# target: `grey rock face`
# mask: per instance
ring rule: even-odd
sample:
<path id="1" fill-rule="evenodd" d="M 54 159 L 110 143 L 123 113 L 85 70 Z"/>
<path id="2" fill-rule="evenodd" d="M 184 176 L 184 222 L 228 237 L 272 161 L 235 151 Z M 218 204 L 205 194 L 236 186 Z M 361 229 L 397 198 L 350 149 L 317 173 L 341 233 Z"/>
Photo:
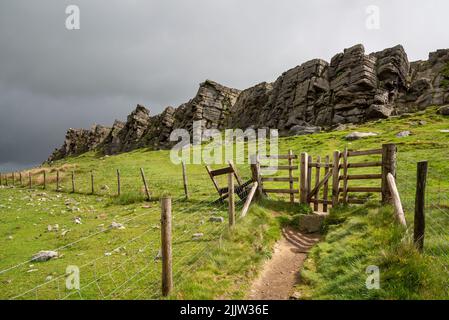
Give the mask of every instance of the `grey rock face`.
<path id="1" fill-rule="evenodd" d="M 94 125 L 91 130 L 79 129 L 69 129 L 66 134 L 65 140 L 63 145 L 60 149 L 56 149 L 47 161 L 49 162 L 61 159 L 68 156 L 77 155 L 93 150 L 97 149 L 107 137 L 112 129 L 99 125 Z"/>
<path id="2" fill-rule="evenodd" d="M 114 154 L 119 152 L 121 148 L 120 132 L 125 127 L 125 123 L 120 121 L 116 120 L 113 125 L 109 134 L 103 142 L 102 145 L 105 154 Z"/>
<path id="3" fill-rule="evenodd" d="M 228 128 L 253 129 L 264 128 L 278 129 L 281 135 L 309 134 L 319 132 L 320 128 L 328 129 L 337 128 L 347 124 L 356 124 L 423 109 L 429 106 L 449 104 L 449 49 L 443 49 L 430 53 L 428 61 L 418 61 L 410 63 L 404 50 L 400 45 L 367 55 L 362 45 L 355 45 L 334 56 L 329 63 L 320 59 L 311 60 L 285 72 L 272 83 L 263 82 L 243 91 L 226 87 L 215 82 L 208 80 L 201 84 L 195 97 L 177 108 L 168 107 L 160 115 L 150 116 L 149 111 L 140 105 L 129 115 L 126 123 L 116 121 L 111 129 L 95 125 L 91 130 L 77 129 L 70 129 L 67 133 L 64 145 L 52 154 L 50 161 L 96 149 L 102 149 L 106 155 L 129 151 L 140 147 L 167 148 L 173 144 L 168 140 L 172 129 L 184 128 L 192 132 L 193 121 L 201 120 L 203 128 L 223 129 Z"/>

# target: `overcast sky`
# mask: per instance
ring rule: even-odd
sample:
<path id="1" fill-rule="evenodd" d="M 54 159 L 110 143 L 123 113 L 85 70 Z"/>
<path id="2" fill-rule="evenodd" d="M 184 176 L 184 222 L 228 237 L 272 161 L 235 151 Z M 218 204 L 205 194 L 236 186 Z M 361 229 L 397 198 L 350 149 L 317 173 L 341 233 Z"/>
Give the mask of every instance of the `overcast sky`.
<path id="1" fill-rule="evenodd" d="M 376 51 L 399 44 L 404 46 L 411 60 L 426 59 L 429 51 L 449 47 L 449 0 L 387 0 L 381 1 L 345 0 L 98 0 L 0 0 L 0 170 L 4 171 L 43 162 L 54 148 L 62 144 L 66 129 L 70 127 L 89 127 L 94 123 L 109 125 L 116 119 L 125 119 L 137 103 L 144 104 L 155 115 L 168 105 L 177 106 L 193 97 L 200 82 L 210 78 L 227 86 L 243 89 L 263 81 L 274 81 L 283 71 L 314 58 L 330 59 L 333 55 L 354 44 L 363 43 L 368 52 Z M 81 29 L 70 31 L 65 28 L 66 8 L 70 4 L 78 5 L 81 12 Z M 366 7 L 376 4 L 380 10 L 380 29 L 371 30 L 366 27 Z"/>

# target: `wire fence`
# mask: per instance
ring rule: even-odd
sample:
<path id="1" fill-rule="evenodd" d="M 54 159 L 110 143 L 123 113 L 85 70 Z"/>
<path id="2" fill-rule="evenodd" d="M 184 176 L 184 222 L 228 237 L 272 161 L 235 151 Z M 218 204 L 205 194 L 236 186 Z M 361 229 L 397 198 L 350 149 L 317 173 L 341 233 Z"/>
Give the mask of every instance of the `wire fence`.
<path id="1" fill-rule="evenodd" d="M 415 197 L 417 186 L 417 162 L 423 160 L 429 159 L 428 164 L 428 172 L 425 199 L 425 229 L 424 254 L 433 257 L 435 262 L 439 264 L 449 275 L 449 184 L 447 162 L 441 160 L 447 158 L 447 155 L 443 156 L 440 149 L 423 151 L 418 156 L 405 153 L 399 154 L 397 179 L 402 203 L 407 217 L 409 231 L 408 234 L 413 234 L 415 205 Z"/>
<path id="2" fill-rule="evenodd" d="M 2 298 L 7 299 L 161 299 L 161 262 L 160 209 L 150 205 L 141 213 L 135 213 L 119 220 L 119 225 L 131 230 L 125 234 L 112 225 L 105 227 L 87 230 L 75 240 L 65 243 L 51 250 L 58 253 L 58 258 L 43 262 L 36 262 L 31 259 L 26 259 L 9 266 L 3 266 L 0 272 L 0 282 L 7 284 L 0 291 Z M 147 180 L 153 201 L 168 192 L 173 195 L 173 270 L 175 286 L 181 285 L 215 246 L 227 229 L 227 202 L 217 203 L 211 187 L 212 185 L 205 174 L 193 173 L 189 174 L 189 192 L 194 195 L 190 200 L 186 200 L 181 169 L 179 175 L 149 176 Z M 117 176 L 110 172 L 104 176 L 95 175 L 92 180 L 91 172 L 76 170 L 72 168 L 54 168 L 44 172 L 40 171 L 22 175 L 14 174 L 14 180 L 9 174 L 9 181 L 2 175 L 2 185 L 23 190 L 29 189 L 33 192 L 41 192 L 45 190 L 52 194 L 73 194 L 72 172 L 74 176 L 75 193 L 83 195 L 91 193 L 93 181 L 95 196 L 119 199 L 133 192 L 139 194 L 136 203 L 144 200 L 143 182 L 139 172 L 133 174 L 120 172 L 121 196 L 112 187 Z M 79 288 L 70 288 L 67 283 L 70 275 L 67 271 L 68 265 L 75 266 L 79 275 Z M 237 210 L 241 209 L 243 203 L 237 202 Z M 212 220 L 211 217 L 221 217 L 222 221 Z"/>

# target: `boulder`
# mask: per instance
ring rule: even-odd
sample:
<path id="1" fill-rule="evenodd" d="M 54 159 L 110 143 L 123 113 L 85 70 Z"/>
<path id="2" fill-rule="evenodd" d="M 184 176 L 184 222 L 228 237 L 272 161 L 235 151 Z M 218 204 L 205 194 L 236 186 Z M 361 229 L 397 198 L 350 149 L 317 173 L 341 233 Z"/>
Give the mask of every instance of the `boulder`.
<path id="1" fill-rule="evenodd" d="M 325 217 L 324 215 L 314 214 L 308 214 L 310 215 L 306 215 L 300 216 L 299 221 L 299 230 L 303 232 L 309 233 L 313 233 L 320 232 L 324 221 Z"/>
<path id="2" fill-rule="evenodd" d="M 364 138 L 376 136 L 378 135 L 377 133 L 369 132 L 353 132 L 345 136 L 345 139 L 349 141 L 358 140 Z"/>
<path id="3" fill-rule="evenodd" d="M 366 113 L 366 118 L 369 119 L 382 119 L 390 117 L 394 109 L 390 106 L 378 105 L 371 105 L 368 109 Z"/>
<path id="4" fill-rule="evenodd" d="M 445 116 L 449 116 L 449 105 L 445 105 L 447 106 L 444 106 L 438 109 L 438 114 L 445 115 Z"/>
<path id="5" fill-rule="evenodd" d="M 37 253 L 31 258 L 32 263 L 33 262 L 44 262 L 50 260 L 59 256 L 58 252 L 54 251 L 41 251 Z"/>
<path id="6" fill-rule="evenodd" d="M 210 217 L 209 220 L 211 222 L 223 223 L 224 222 L 224 218 L 222 217 Z"/>
<path id="7" fill-rule="evenodd" d="M 397 132 L 396 137 L 402 138 L 403 137 L 407 137 L 411 135 L 411 132 L 409 131 L 403 131 L 398 133 Z"/>
<path id="8" fill-rule="evenodd" d="M 125 229 L 125 226 L 123 224 L 115 222 L 112 222 L 110 226 L 111 229 L 117 229 L 121 230 Z"/>
<path id="9" fill-rule="evenodd" d="M 321 127 L 315 126 L 308 126 L 296 125 L 289 129 L 289 134 L 294 136 L 312 134 L 321 132 Z"/>

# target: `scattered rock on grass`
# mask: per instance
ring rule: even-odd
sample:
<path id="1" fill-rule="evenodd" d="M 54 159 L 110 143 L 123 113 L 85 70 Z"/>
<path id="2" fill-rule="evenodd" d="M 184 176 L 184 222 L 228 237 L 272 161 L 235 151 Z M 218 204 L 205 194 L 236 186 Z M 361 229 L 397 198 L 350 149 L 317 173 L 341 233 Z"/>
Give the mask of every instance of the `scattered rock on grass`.
<path id="1" fill-rule="evenodd" d="M 121 230 L 125 229 L 125 226 L 124 225 L 120 223 L 112 222 L 110 226 L 113 229 L 117 229 Z"/>
<path id="2" fill-rule="evenodd" d="M 345 139 L 350 141 L 362 139 L 363 138 L 376 136 L 378 135 L 377 133 L 369 132 L 353 132 L 349 134 L 345 137 Z"/>
<path id="3" fill-rule="evenodd" d="M 31 257 L 33 258 L 30 260 L 33 262 L 44 262 L 50 260 L 59 256 L 58 252 L 54 251 L 41 251 Z"/>
<path id="4" fill-rule="evenodd" d="M 209 220 L 211 222 L 223 223 L 224 222 L 224 218 L 222 217 L 210 217 Z"/>
<path id="5" fill-rule="evenodd" d="M 205 235 L 202 233 L 196 233 L 192 235 L 193 239 L 196 240 L 201 238 Z"/>
<path id="6" fill-rule="evenodd" d="M 402 138 L 403 137 L 407 137 L 411 135 L 411 132 L 409 131 L 403 131 L 398 133 L 397 132 L 396 137 Z"/>

